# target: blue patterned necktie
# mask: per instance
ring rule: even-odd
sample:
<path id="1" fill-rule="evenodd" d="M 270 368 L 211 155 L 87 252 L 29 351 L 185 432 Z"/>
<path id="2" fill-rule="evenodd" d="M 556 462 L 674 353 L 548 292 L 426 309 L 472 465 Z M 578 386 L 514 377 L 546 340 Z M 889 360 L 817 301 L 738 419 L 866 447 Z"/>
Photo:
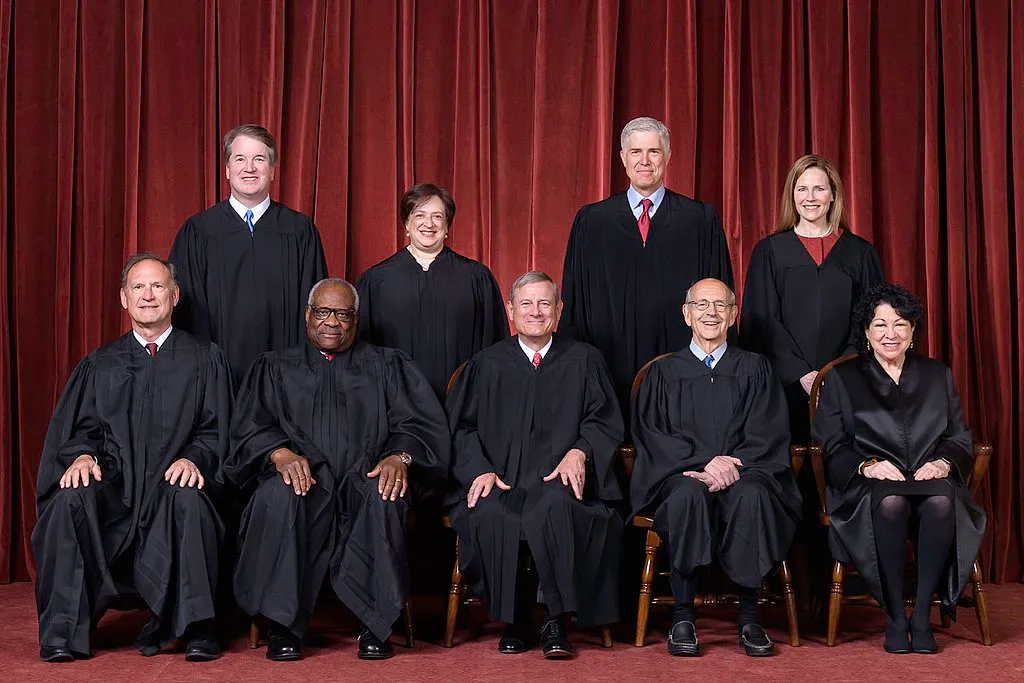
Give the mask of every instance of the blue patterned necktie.
<path id="1" fill-rule="evenodd" d="M 253 211 L 250 209 L 246 211 L 245 217 L 245 221 L 250 231 L 251 235 L 254 233 L 254 216 Z"/>
<path id="2" fill-rule="evenodd" d="M 708 354 L 704 359 L 704 364 L 710 369 L 712 369 L 713 365 L 714 357 L 710 354 Z"/>

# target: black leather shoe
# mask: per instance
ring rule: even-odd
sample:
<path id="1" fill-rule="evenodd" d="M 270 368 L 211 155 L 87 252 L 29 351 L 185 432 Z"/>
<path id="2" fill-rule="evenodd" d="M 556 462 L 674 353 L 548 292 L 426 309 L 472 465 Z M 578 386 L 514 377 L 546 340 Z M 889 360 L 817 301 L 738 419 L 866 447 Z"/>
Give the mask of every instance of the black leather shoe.
<path id="1" fill-rule="evenodd" d="M 913 652 L 921 654 L 937 654 L 938 648 L 930 624 L 920 627 L 915 626 L 912 624 L 910 630 L 910 637 Z"/>
<path id="2" fill-rule="evenodd" d="M 700 652 L 699 643 L 696 632 L 695 625 L 689 621 L 676 621 L 672 626 L 669 632 L 668 643 L 668 653 L 673 656 L 698 656 Z"/>
<path id="3" fill-rule="evenodd" d="M 137 639 L 137 648 L 145 657 L 151 657 L 159 654 L 166 640 L 167 640 L 165 630 L 159 619 L 155 615 L 151 615 L 141 631 Z"/>
<path id="4" fill-rule="evenodd" d="M 302 653 L 301 640 L 289 631 L 282 627 L 272 626 L 268 635 L 268 644 L 266 656 L 268 660 L 275 661 L 294 661 L 302 658 Z"/>
<path id="5" fill-rule="evenodd" d="M 746 655 L 755 657 L 768 656 L 772 655 L 774 650 L 774 644 L 760 625 L 756 624 L 747 624 L 741 629 L 739 641 Z"/>
<path id="6" fill-rule="evenodd" d="M 40 651 L 39 656 L 42 661 L 54 663 L 62 663 L 71 662 L 75 659 L 73 653 L 69 648 L 64 647 L 44 646 L 40 646 Z"/>
<path id="7" fill-rule="evenodd" d="M 195 638 L 188 641 L 185 654 L 185 660 L 191 662 L 199 662 L 212 661 L 221 657 L 221 651 L 218 641 L 214 638 L 203 637 L 201 638 Z"/>
<path id="8" fill-rule="evenodd" d="M 528 651 L 530 648 L 522 629 L 515 624 L 507 624 L 504 629 L 503 633 L 498 645 L 498 651 L 502 654 L 518 654 Z"/>
<path id="9" fill-rule="evenodd" d="M 545 659 L 568 659 L 574 655 L 573 647 L 567 636 L 564 626 L 560 618 L 552 618 L 545 622 L 540 632 L 543 655 Z"/>
<path id="10" fill-rule="evenodd" d="M 885 651 L 894 654 L 905 654 L 911 652 L 910 640 L 908 636 L 908 628 L 906 622 L 899 623 L 895 622 L 888 622 L 886 628 L 883 646 Z"/>
<path id="11" fill-rule="evenodd" d="M 364 628 L 359 638 L 359 643 L 358 658 L 368 660 L 379 660 L 388 659 L 394 656 L 394 651 L 388 639 L 382 641 L 378 638 L 368 629 Z"/>

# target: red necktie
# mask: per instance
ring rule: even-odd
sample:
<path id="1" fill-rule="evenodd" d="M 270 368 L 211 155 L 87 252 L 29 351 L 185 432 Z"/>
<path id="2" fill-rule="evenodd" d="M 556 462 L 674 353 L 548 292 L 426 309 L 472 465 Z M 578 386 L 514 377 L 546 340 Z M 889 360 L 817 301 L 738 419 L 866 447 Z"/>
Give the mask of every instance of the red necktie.
<path id="1" fill-rule="evenodd" d="M 325 353 L 323 354 L 327 361 L 332 361 L 334 356 L 334 354 L 329 353 Z"/>
<path id="2" fill-rule="evenodd" d="M 539 368 L 542 360 L 541 354 L 536 351 L 533 357 L 532 362 L 535 368 Z"/>
<path id="3" fill-rule="evenodd" d="M 653 206 L 653 202 L 648 198 L 644 198 L 641 202 L 643 209 L 638 221 L 638 226 L 642 240 L 645 244 L 647 239 L 650 226 L 650 220 L 649 209 Z"/>
<path id="4" fill-rule="evenodd" d="M 145 348 L 149 353 L 152 358 L 156 358 L 158 350 L 158 346 L 155 342 L 151 342 L 146 344 Z"/>

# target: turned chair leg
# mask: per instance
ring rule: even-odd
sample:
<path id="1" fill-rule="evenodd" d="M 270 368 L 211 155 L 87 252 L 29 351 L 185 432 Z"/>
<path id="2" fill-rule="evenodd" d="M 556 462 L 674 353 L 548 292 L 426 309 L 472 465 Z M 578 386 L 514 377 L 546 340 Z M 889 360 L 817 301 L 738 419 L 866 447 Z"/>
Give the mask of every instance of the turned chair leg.
<path id="1" fill-rule="evenodd" d="M 613 644 L 612 637 L 610 629 L 608 625 L 603 625 L 600 627 L 601 637 L 601 643 L 602 647 L 607 648 L 611 648 Z"/>
<path id="2" fill-rule="evenodd" d="M 830 592 L 828 618 L 827 635 L 826 643 L 828 647 L 835 645 L 843 596 L 843 583 L 845 571 L 843 563 L 835 560 L 832 575 L 832 583 Z"/>
<path id="3" fill-rule="evenodd" d="M 993 643 L 989 626 L 986 592 L 983 585 L 981 572 L 979 563 L 976 559 L 971 569 L 970 578 L 975 605 L 975 609 L 983 644 L 990 647 Z"/>
<path id="4" fill-rule="evenodd" d="M 248 645 L 250 649 L 258 648 L 260 637 L 260 630 L 258 625 L 255 620 L 252 620 L 250 628 Z"/>
<path id="5" fill-rule="evenodd" d="M 655 573 L 655 561 L 658 548 L 660 544 L 660 538 L 656 532 L 649 530 L 647 533 L 645 549 L 645 558 L 643 566 L 639 598 L 635 642 L 635 647 L 642 647 L 644 643 L 652 597 L 652 585 Z"/>
<path id="6" fill-rule="evenodd" d="M 451 580 L 451 585 L 448 600 L 446 620 L 446 626 L 444 642 L 444 647 L 449 648 L 453 647 L 459 604 L 461 601 L 461 573 L 459 567 L 459 542 L 457 537 L 456 539 L 454 567 L 452 571 Z"/>
<path id="7" fill-rule="evenodd" d="M 790 645 L 794 647 L 800 646 L 799 630 L 796 601 L 792 583 L 792 577 L 787 563 L 785 560 L 781 563 L 780 570 L 780 575 L 782 586 L 783 595 L 786 607 L 790 641 Z"/>
<path id="8" fill-rule="evenodd" d="M 406 647 L 411 649 L 415 647 L 415 640 L 414 629 L 411 605 L 411 601 L 407 600 L 403 611 L 404 615 L 405 633 Z"/>

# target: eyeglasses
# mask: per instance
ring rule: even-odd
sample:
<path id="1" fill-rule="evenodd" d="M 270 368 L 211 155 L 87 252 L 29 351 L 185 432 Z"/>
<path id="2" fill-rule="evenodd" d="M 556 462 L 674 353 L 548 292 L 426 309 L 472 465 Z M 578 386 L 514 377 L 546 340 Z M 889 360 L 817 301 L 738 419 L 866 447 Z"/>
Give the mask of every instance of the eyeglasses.
<path id="1" fill-rule="evenodd" d="M 735 304 L 731 304 L 721 300 L 711 301 L 704 299 L 700 299 L 702 300 L 686 302 L 686 305 L 692 306 L 701 311 L 707 310 L 712 304 L 717 312 L 723 312 L 728 308 L 735 306 Z"/>
<path id="2" fill-rule="evenodd" d="M 319 320 L 327 320 L 333 312 L 338 321 L 342 323 L 349 323 L 353 321 L 356 315 L 356 309 L 335 309 L 324 307 L 310 307 L 313 317 Z"/>

